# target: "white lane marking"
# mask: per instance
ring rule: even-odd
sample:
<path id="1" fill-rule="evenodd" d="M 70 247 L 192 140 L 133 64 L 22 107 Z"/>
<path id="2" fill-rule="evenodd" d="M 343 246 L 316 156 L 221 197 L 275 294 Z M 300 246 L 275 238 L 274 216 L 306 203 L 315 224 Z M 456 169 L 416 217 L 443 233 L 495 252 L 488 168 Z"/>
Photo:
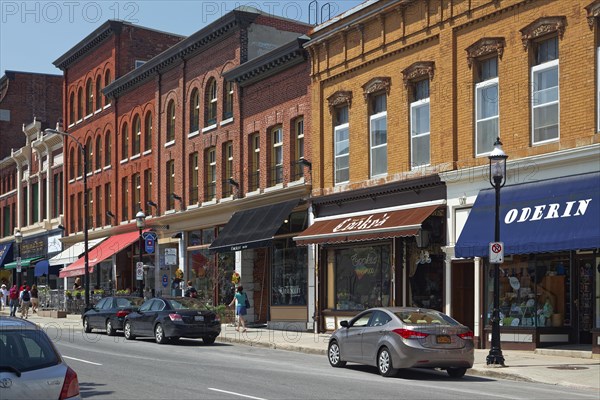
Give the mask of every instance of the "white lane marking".
<path id="1" fill-rule="evenodd" d="M 72 357 L 64 356 L 64 355 L 61 357 L 68 359 L 78 361 L 85 363 L 91 364 L 93 365 L 102 366 L 102 364 L 89 361 L 76 358 Z"/>
<path id="2" fill-rule="evenodd" d="M 214 388 L 207 388 L 210 390 L 238 396 L 246 398 L 254 399 L 259 400 L 266 400 L 266 399 L 258 397 L 251 396 L 238 393 Z"/>

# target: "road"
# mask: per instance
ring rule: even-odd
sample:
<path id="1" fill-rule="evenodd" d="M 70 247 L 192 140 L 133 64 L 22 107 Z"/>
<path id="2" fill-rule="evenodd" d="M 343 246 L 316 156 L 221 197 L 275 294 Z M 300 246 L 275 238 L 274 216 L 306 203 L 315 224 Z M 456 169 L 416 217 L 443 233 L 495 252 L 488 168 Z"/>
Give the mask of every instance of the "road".
<path id="1" fill-rule="evenodd" d="M 177 345 L 157 345 L 151 338 L 126 341 L 123 336 L 109 337 L 99 333 L 85 334 L 78 329 L 58 331 L 49 325 L 46 329 L 68 363 L 78 374 L 82 397 L 97 399 L 293 399 L 462 399 L 547 399 L 551 398 L 596 399 L 598 393 L 559 386 L 500 380 L 470 376 L 457 380 L 450 379 L 445 372 L 408 370 L 393 378 L 380 378 L 375 368 L 353 365 L 340 369 L 331 368 L 324 356 L 217 342 L 209 347 L 200 340 L 181 340 Z"/>

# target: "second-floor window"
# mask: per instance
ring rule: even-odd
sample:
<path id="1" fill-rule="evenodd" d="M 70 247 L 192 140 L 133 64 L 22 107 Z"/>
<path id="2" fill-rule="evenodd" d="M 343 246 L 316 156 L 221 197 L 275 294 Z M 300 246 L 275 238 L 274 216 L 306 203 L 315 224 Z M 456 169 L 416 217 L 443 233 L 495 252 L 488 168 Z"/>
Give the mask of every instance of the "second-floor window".
<path id="1" fill-rule="evenodd" d="M 234 87 L 234 82 L 227 82 L 225 86 L 224 100 L 223 111 L 223 119 L 225 120 L 233 117 L 233 109 Z"/>
<path id="2" fill-rule="evenodd" d="M 253 191 L 258 190 L 259 186 L 260 178 L 260 137 L 257 132 L 250 137 L 250 144 L 251 148 L 250 159 L 249 191 Z"/>
<path id="3" fill-rule="evenodd" d="M 78 121 L 83 119 L 84 105 L 84 100 L 83 89 L 80 87 L 78 90 L 77 109 L 77 117 Z"/>
<path id="4" fill-rule="evenodd" d="M 102 186 L 97 186 L 95 192 L 96 190 L 95 201 L 95 221 L 96 225 L 94 226 L 98 227 L 102 226 L 103 222 L 102 213 L 102 206 L 103 202 L 102 195 Z"/>
<path id="5" fill-rule="evenodd" d="M 488 59 L 478 62 L 478 82 L 475 88 L 475 135 L 476 155 L 485 155 L 492 151 L 496 138 L 500 136 L 499 127 L 499 93 L 497 63 L 497 57 Z"/>
<path id="6" fill-rule="evenodd" d="M 132 133 L 133 135 L 133 150 L 131 154 L 136 155 L 140 154 L 141 146 L 141 121 L 139 116 L 135 115 L 133 122 L 133 129 Z"/>
<path id="7" fill-rule="evenodd" d="M 122 214 L 122 221 L 129 221 L 129 213 L 130 209 L 129 208 L 130 199 L 129 194 L 129 177 L 124 177 L 121 181 L 121 192 Z"/>
<path id="8" fill-rule="evenodd" d="M 233 156 L 233 145 L 231 141 L 230 141 L 223 144 L 224 164 L 224 170 L 223 193 L 223 197 L 229 196 L 233 194 L 232 187 L 230 183 L 230 179 L 233 179 L 233 165 L 234 161 Z"/>
<path id="9" fill-rule="evenodd" d="M 76 121 L 76 109 L 75 94 L 76 93 L 72 92 L 69 99 L 69 124 L 74 124 Z"/>
<path id="10" fill-rule="evenodd" d="M 121 159 L 124 160 L 128 159 L 129 149 L 128 151 L 129 139 L 129 131 L 127 123 L 125 123 L 122 128 L 121 136 L 122 140 L 121 155 Z"/>
<path id="11" fill-rule="evenodd" d="M 414 168 L 430 165 L 430 108 L 429 85 L 429 79 L 418 81 L 413 84 L 413 100 L 410 105 L 411 152 L 411 167 Z"/>
<path id="12" fill-rule="evenodd" d="M 86 102 L 85 111 L 86 115 L 89 115 L 93 113 L 94 101 L 93 103 L 94 97 L 94 93 L 92 80 L 90 77 L 87 81 L 86 86 Z"/>
<path id="13" fill-rule="evenodd" d="M 172 100 L 170 100 L 167 107 L 166 136 L 166 141 L 167 143 L 175 140 L 175 102 Z"/>
<path id="14" fill-rule="evenodd" d="M 535 43 L 535 64 L 531 70 L 532 92 L 532 144 L 538 144 L 559 139 L 559 61 L 558 36 L 554 37 Z"/>
<path id="15" fill-rule="evenodd" d="M 294 180 L 299 179 L 303 176 L 303 167 L 298 161 L 304 158 L 304 117 L 300 117 L 295 120 L 294 126 L 296 142 L 295 145 L 295 157 L 296 161 L 295 165 Z"/>
<path id="16" fill-rule="evenodd" d="M 165 195 L 166 199 L 167 209 L 170 210 L 174 209 L 174 199 L 171 193 L 174 193 L 175 181 L 175 161 L 170 159 L 167 163 L 166 168 L 167 179 L 166 182 L 166 191 Z"/>
<path id="17" fill-rule="evenodd" d="M 105 136 L 105 146 L 104 150 L 105 160 L 104 164 L 106 168 L 106 166 L 110 166 L 112 162 L 111 160 L 112 154 L 112 147 L 111 132 L 109 131 L 108 130 Z"/>
<path id="18" fill-rule="evenodd" d="M 335 108 L 334 117 L 334 180 L 335 184 L 343 183 L 349 181 L 349 125 L 348 106 Z"/>
<path id="19" fill-rule="evenodd" d="M 100 170 L 103 166 L 102 163 L 103 163 L 102 152 L 102 138 L 99 134 L 96 138 L 95 153 L 95 166 L 96 170 Z"/>
<path id="20" fill-rule="evenodd" d="M 277 126 L 271 130 L 272 155 L 271 156 L 271 185 L 279 184 L 283 182 L 283 131 L 282 126 Z"/>
<path id="21" fill-rule="evenodd" d="M 134 211 L 136 212 L 140 210 L 144 210 L 141 204 L 141 177 L 140 173 L 135 173 L 132 178 L 133 192 L 133 203 L 132 216 Z"/>
<path id="22" fill-rule="evenodd" d="M 199 128 L 199 119 L 200 103 L 199 92 L 196 88 L 192 92 L 190 99 L 190 110 L 189 108 L 190 115 L 190 130 L 189 128 L 190 133 L 198 132 Z"/>
<path id="23" fill-rule="evenodd" d="M 216 124 L 217 110 L 217 83 L 215 79 L 211 78 L 207 86 L 205 98 L 205 122 L 204 126 L 207 127 Z"/>
<path id="24" fill-rule="evenodd" d="M 144 170 L 144 201 L 145 201 L 147 206 L 148 206 L 147 202 L 152 199 L 152 171 L 151 169 L 148 169 Z M 149 210 L 151 211 L 146 212 L 147 215 L 151 215 L 153 211 Z"/>
<path id="25" fill-rule="evenodd" d="M 112 224 L 112 221 L 107 212 L 111 210 L 111 201 L 112 197 L 111 188 L 111 183 L 109 182 L 104 185 L 104 206 L 105 214 L 104 212 L 105 224 L 107 226 Z"/>
<path id="26" fill-rule="evenodd" d="M 146 114 L 144 128 L 144 151 L 148 151 L 151 150 L 152 146 L 152 114 L 149 110 Z"/>
<path id="27" fill-rule="evenodd" d="M 198 204 L 198 187 L 199 179 L 198 152 L 195 152 L 190 155 L 189 166 L 190 171 L 189 172 L 190 181 L 189 194 L 189 204 Z"/>
<path id="28" fill-rule="evenodd" d="M 370 96 L 370 176 L 372 177 L 387 174 L 387 98 L 385 93 Z"/>
<path id="29" fill-rule="evenodd" d="M 100 75 L 98 75 L 96 79 L 95 90 L 95 108 L 97 111 L 102 109 L 102 93 L 101 91 L 102 87 L 101 85 L 102 79 Z"/>
<path id="30" fill-rule="evenodd" d="M 215 199 L 216 195 L 217 166 L 216 159 L 216 151 L 214 147 L 210 147 L 205 152 L 205 180 L 206 184 L 205 189 L 205 201 L 209 201 Z"/>

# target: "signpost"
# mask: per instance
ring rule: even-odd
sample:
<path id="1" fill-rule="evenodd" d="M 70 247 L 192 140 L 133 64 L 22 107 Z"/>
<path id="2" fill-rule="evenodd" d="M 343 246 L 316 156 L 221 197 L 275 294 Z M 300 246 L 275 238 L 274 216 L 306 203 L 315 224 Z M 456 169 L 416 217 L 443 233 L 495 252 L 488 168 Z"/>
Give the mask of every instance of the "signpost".
<path id="1" fill-rule="evenodd" d="M 16 265 L 17 273 L 21 273 L 22 271 L 21 261 L 21 257 L 20 256 L 16 258 Z"/>
<path id="2" fill-rule="evenodd" d="M 490 263 L 502 264 L 504 260 L 504 246 L 503 242 L 490 242 L 489 247 L 489 257 Z"/>
<path id="3" fill-rule="evenodd" d="M 143 280 L 144 274 L 143 266 L 143 262 L 137 262 L 136 265 L 136 280 Z"/>

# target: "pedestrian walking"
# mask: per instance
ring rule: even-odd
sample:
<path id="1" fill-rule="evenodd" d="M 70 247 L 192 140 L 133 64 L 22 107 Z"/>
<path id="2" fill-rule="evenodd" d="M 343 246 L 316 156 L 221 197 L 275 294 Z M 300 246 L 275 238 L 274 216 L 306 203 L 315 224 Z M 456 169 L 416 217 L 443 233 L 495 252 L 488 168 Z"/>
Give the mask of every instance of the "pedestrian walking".
<path id="1" fill-rule="evenodd" d="M 36 284 L 33 284 L 31 288 L 30 294 L 31 298 L 31 301 L 32 313 L 36 313 L 39 306 L 39 294 L 38 289 Z"/>
<path id="2" fill-rule="evenodd" d="M 16 285 L 14 283 L 9 292 L 10 312 L 10 316 L 16 317 L 16 311 L 19 304 L 19 292 Z"/>
<path id="3" fill-rule="evenodd" d="M 7 288 L 6 284 L 2 284 L 0 288 L 0 310 L 5 308 L 9 306 L 9 292 Z"/>
<path id="4" fill-rule="evenodd" d="M 21 318 L 27 319 L 28 317 L 29 308 L 31 303 L 31 298 L 30 287 L 26 286 L 20 295 L 21 311 Z"/>
<path id="5" fill-rule="evenodd" d="M 242 332 L 246 332 L 246 327 L 245 320 L 243 316 L 247 314 L 247 305 L 249 304 L 247 296 L 243 291 L 243 286 L 237 286 L 237 292 L 234 297 L 234 298 L 228 306 L 229 308 L 235 303 L 237 303 L 236 308 L 236 314 L 238 317 L 238 325 L 236 328 L 237 331 L 239 331 L 241 325 Z"/>

